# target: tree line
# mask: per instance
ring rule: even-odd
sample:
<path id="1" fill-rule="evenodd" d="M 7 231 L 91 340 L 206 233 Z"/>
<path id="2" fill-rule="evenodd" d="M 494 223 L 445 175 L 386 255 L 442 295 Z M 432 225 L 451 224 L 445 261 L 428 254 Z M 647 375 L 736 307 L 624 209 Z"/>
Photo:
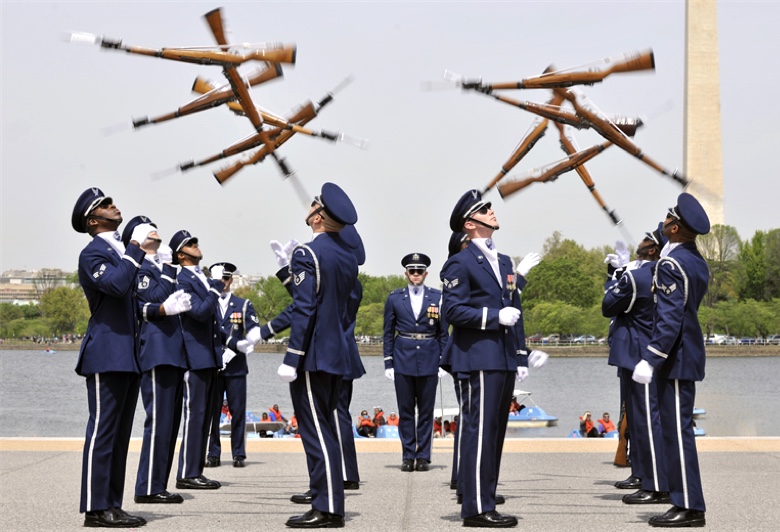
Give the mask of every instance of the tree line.
<path id="1" fill-rule="evenodd" d="M 705 334 L 763 337 L 780 332 L 780 229 L 758 231 L 749 239 L 742 241 L 734 227 L 715 224 L 709 234 L 698 237 L 697 246 L 710 267 L 709 291 L 698 314 Z M 607 246 L 588 249 L 556 232 L 544 241 L 542 262 L 529 273 L 527 285 L 522 294 L 526 334 L 592 335 L 600 338 L 607 335 L 609 321 L 601 315 L 601 303 L 606 276 L 605 255 L 613 250 Z M 46 337 L 85 333 L 90 312 L 82 290 L 77 286 L 48 288 L 41 294 L 39 304 L 18 306 L 8 303 L 0 303 L 0 338 Z M 360 273 L 359 278 L 363 286 L 363 298 L 358 314 L 355 332 L 359 336 L 382 336 L 384 304 L 390 291 L 407 285 L 403 275 L 376 276 Z M 271 320 L 291 302 L 290 296 L 274 275 L 263 277 L 252 286 L 236 289 L 236 295 L 252 300 L 261 323 Z M 439 279 L 428 277 L 428 286 L 440 287 Z M 514 257 L 516 264 L 521 257 Z"/>

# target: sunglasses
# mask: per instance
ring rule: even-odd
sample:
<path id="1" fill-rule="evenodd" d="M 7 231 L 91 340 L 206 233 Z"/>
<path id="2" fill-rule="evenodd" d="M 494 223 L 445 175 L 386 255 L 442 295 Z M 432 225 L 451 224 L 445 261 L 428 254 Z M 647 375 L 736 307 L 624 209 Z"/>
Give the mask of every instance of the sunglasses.
<path id="1" fill-rule="evenodd" d="M 228 275 L 223 275 L 222 278 L 223 281 L 228 281 L 232 279 L 232 276 Z"/>
<path id="2" fill-rule="evenodd" d="M 427 271 L 424 269 L 413 268 L 411 269 L 407 269 L 407 272 L 411 275 L 422 275 Z"/>

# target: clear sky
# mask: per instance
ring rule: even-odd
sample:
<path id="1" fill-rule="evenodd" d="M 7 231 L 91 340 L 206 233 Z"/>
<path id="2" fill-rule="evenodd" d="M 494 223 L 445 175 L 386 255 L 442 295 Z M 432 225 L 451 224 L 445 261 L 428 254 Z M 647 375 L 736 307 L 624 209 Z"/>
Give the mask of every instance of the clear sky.
<path id="1" fill-rule="evenodd" d="M 656 71 L 612 76 L 584 90 L 603 111 L 632 116 L 651 113 L 671 100 L 673 108 L 652 118 L 634 139 L 644 152 L 671 169 L 683 165 L 684 48 L 685 6 L 683 1 L 607 2 L 221 2 L 231 42 L 273 41 L 298 44 L 298 62 L 281 79 L 251 90 L 256 103 L 283 115 L 310 98 L 316 101 L 350 74 L 355 80 L 309 125 L 369 139 L 368 150 L 297 136 L 280 149 L 312 196 L 326 180 L 338 183 L 352 196 L 368 256 L 363 271 L 373 275 L 401 274 L 400 257 L 415 250 L 431 255 L 433 283 L 446 256 L 449 214 L 460 195 L 470 188 L 484 188 L 534 121 L 532 115 L 480 95 L 457 90 L 424 92 L 420 82 L 440 80 L 445 69 L 491 81 L 511 81 L 538 74 L 551 63 L 562 68 L 649 47 L 655 51 Z M 114 197 L 126 220 L 143 213 L 157 222 L 164 240 L 183 227 L 199 237 L 205 263 L 230 260 L 244 273 L 272 274 L 277 268 L 268 241 L 310 238 L 303 207 L 293 188 L 270 162 L 246 168 L 221 188 L 211 174 L 225 162 L 156 180 L 151 175 L 183 161 L 208 157 L 253 132 L 249 121 L 222 108 L 134 131 L 130 127 L 107 136 L 102 131 L 139 117 L 169 113 L 192 98 L 190 86 L 197 75 L 222 82 L 221 69 L 66 44 L 64 32 L 83 31 L 122 39 L 126 44 L 150 47 L 211 45 L 214 41 L 201 15 L 221 4 L 196 2 L 2 2 L 2 242 L 0 269 L 55 267 L 73 271 L 88 237 L 74 232 L 69 222 L 74 202 L 84 189 L 96 185 Z M 725 220 L 747 239 L 756 231 L 779 227 L 777 169 L 772 157 L 780 145 L 777 103 L 780 2 L 718 2 Z M 541 250 L 544 240 L 556 230 L 588 247 L 612 244 L 621 234 L 597 205 L 574 171 L 549 184 L 535 184 L 505 201 L 490 192 L 502 228 L 495 236 L 500 250 L 513 256 Z M 624 220 L 625 230 L 636 239 L 656 225 L 681 191 L 678 185 L 614 147 L 587 165 L 603 198 Z M 512 175 L 561 159 L 556 130 L 550 129 Z M 510 97 L 539 102 L 548 100 L 549 91 L 511 91 Z M 580 148 L 601 142 L 593 132 L 576 132 Z"/>

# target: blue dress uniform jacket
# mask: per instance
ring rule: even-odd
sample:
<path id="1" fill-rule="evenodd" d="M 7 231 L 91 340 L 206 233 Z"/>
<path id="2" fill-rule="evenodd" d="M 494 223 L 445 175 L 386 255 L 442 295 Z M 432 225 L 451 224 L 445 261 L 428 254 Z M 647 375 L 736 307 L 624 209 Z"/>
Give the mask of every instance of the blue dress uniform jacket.
<path id="1" fill-rule="evenodd" d="M 187 366 L 186 354 L 179 316 L 163 316 L 160 312 L 161 303 L 176 290 L 176 269 L 168 264 L 163 264 L 162 271 L 149 260 L 144 260 L 138 273 L 136 285 L 138 310 L 141 320 L 141 338 L 140 361 L 142 371 L 141 382 L 141 393 L 146 414 L 141 452 L 134 494 L 140 496 L 154 495 L 166 491 L 174 456 L 174 450 L 182 413 L 182 378 Z"/>
<path id="2" fill-rule="evenodd" d="M 291 320 L 291 335 L 283 363 L 304 371 L 319 371 L 335 375 L 345 376 L 351 373 L 344 325 L 347 321 L 347 300 L 354 287 L 358 271 L 357 262 L 353 254 L 341 247 L 329 233 L 322 233 L 309 244 L 296 247 L 293 252 L 291 262 L 293 304 Z M 322 269 L 319 257 L 326 257 L 330 267 Z"/>
<path id="3" fill-rule="evenodd" d="M 338 404 L 342 379 L 352 374 L 346 328 L 349 322 L 348 303 L 357 280 L 358 268 L 356 256 L 340 244 L 331 233 L 318 233 L 309 244 L 296 247 L 292 255 L 291 265 L 293 302 L 290 338 L 284 364 L 298 368 L 298 378 L 290 384 L 292 402 L 299 424 L 299 430 L 309 466 L 312 508 L 319 511 L 344 516 L 344 481 L 339 430 L 334 414 Z"/>
<path id="4" fill-rule="evenodd" d="M 698 308 L 708 288 L 709 272 L 706 262 L 698 251 L 694 242 L 678 244 L 669 254 L 658 261 L 654 283 L 656 303 L 652 338 L 643 356 L 655 369 L 659 396 L 661 423 L 664 440 L 666 475 L 668 480 L 671 503 L 677 507 L 697 511 L 706 512 L 693 427 L 693 412 L 695 397 L 695 382 L 704 379 L 705 359 L 705 347 L 698 319 Z"/>
<path id="5" fill-rule="evenodd" d="M 513 269 L 511 259 L 503 254 L 498 254 L 499 268 L 502 281 L 500 286 L 489 262 L 474 243 L 469 243 L 468 247 L 448 260 L 441 271 L 443 286 L 443 307 L 445 320 L 453 326 L 452 341 L 447 344 L 445 355 L 454 373 L 468 373 L 475 370 L 493 370 L 516 371 L 518 365 L 527 366 L 528 358 L 522 319 L 522 308 L 517 287 L 517 277 Z M 500 325 L 498 316 L 501 309 L 510 305 L 521 310 L 521 318 L 511 329 Z"/>
<path id="6" fill-rule="evenodd" d="M 654 283 L 656 303 L 652 338 L 644 355 L 646 360 L 668 378 L 695 381 L 703 380 L 705 373 L 705 348 L 698 316 L 698 309 L 708 289 L 709 272 L 706 262 L 697 249 L 695 243 L 682 243 L 674 249 L 665 257 L 658 261 Z"/>
<path id="7" fill-rule="evenodd" d="M 409 287 L 392 291 L 386 300 L 384 314 L 384 359 L 385 369 L 393 368 L 396 373 L 413 376 L 428 376 L 437 374 L 440 360 L 448 339 L 447 326 L 440 312 L 441 291 L 423 286 L 423 302 L 419 316 L 415 317 L 410 300 Z M 422 335 L 417 338 L 408 338 L 416 335 Z"/>
<path id="8" fill-rule="evenodd" d="M 134 280 L 145 253 L 137 246 L 131 243 L 121 257 L 102 237 L 94 237 L 80 254 L 78 272 L 79 280 L 88 301 L 91 315 L 86 334 L 82 344 L 76 368 L 78 374 L 86 377 L 89 414 L 83 453 L 80 512 L 98 511 L 122 507 L 127 454 L 139 389 L 139 378 L 137 326 L 134 296 Z"/>
<path id="9" fill-rule="evenodd" d="M 224 284 L 220 281 L 209 279 L 210 289 L 207 290 L 203 283 L 188 269 L 182 267 L 177 277 L 179 288 L 190 294 L 192 306 L 191 310 L 181 315 L 185 343 L 188 356 L 189 369 L 197 369 L 222 368 L 222 355 L 224 334 L 217 318 L 217 300 L 224 288 Z M 231 348 L 236 347 L 234 342 Z"/>
<path id="10" fill-rule="evenodd" d="M 76 371 L 81 376 L 109 371 L 139 373 L 137 354 L 138 333 L 135 304 L 133 299 L 135 276 L 146 253 L 132 243 L 127 248 L 124 256 L 120 256 L 109 243 L 99 237 L 95 237 L 80 254 L 78 275 L 80 284 L 86 296 L 91 314 L 86 333 L 81 345 Z"/>
<path id="11" fill-rule="evenodd" d="M 619 279 L 610 279 L 605 284 L 605 293 L 602 303 L 602 315 L 613 318 L 609 336 L 610 353 L 608 361 L 610 365 L 633 370 L 636 365 L 642 358 L 642 354 L 649 343 L 652 332 L 654 305 L 653 295 L 651 290 L 656 262 L 645 262 L 638 268 L 625 271 Z"/>
<path id="12" fill-rule="evenodd" d="M 632 381 L 633 369 L 642 358 L 652 335 L 654 304 L 652 288 L 656 262 L 647 260 L 636 268 L 625 270 L 618 279 L 610 279 L 605 285 L 605 293 L 602 304 L 602 315 L 613 318 L 609 335 L 610 350 L 608 364 L 618 367 L 622 398 L 625 402 L 629 431 L 632 446 L 631 459 L 632 476 L 642 479 L 642 488 L 649 491 L 669 491 L 664 468 L 662 462 L 664 456 L 663 435 L 661 426 L 658 387 L 657 382 L 642 384 Z"/>
<path id="13" fill-rule="evenodd" d="M 230 346 L 245 338 L 246 332 L 260 324 L 255 309 L 250 301 L 231 294 L 225 313 L 220 322 L 222 332 L 226 345 Z M 224 376 L 244 376 L 248 374 L 247 356 L 236 348 L 231 347 L 236 355 L 227 365 L 223 372 Z M 239 321 L 239 323 L 233 323 L 231 319 Z"/>

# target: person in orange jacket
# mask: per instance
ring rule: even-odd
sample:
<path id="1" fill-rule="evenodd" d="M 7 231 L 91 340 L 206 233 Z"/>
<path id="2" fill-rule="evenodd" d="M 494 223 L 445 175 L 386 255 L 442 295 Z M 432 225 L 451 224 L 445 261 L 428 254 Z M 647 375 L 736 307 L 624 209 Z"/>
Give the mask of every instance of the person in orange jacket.
<path id="1" fill-rule="evenodd" d="M 597 421 L 602 425 L 604 433 L 611 432 L 616 430 L 614 423 L 610 420 L 610 415 L 608 412 L 604 412 L 603 417 Z"/>
<path id="2" fill-rule="evenodd" d="M 395 411 L 392 411 L 387 419 L 387 424 L 391 426 L 398 426 L 399 422 L 399 418 L 396 413 Z"/>

